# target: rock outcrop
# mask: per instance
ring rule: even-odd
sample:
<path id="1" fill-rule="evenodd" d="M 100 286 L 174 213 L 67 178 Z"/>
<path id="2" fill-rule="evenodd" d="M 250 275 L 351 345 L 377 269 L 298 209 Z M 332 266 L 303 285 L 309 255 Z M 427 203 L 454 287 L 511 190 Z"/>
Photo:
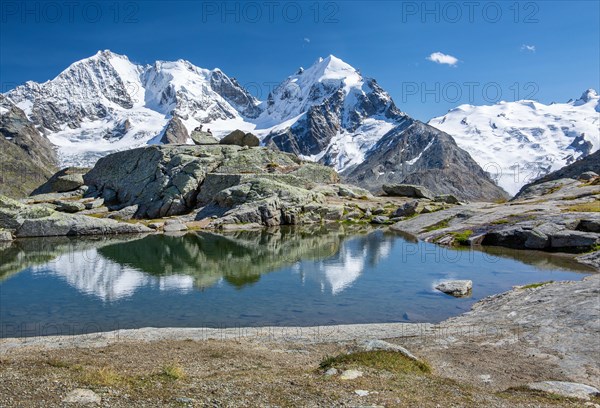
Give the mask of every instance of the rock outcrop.
<path id="1" fill-rule="evenodd" d="M 339 196 L 341 190 L 358 196 L 364 192 L 360 189 L 353 193 L 352 186 L 340 186 L 338 174 L 331 168 L 313 163 L 303 162 L 294 155 L 265 148 L 254 148 L 218 145 L 208 146 L 154 146 L 113 154 L 101 159 L 97 164 L 84 178 L 89 189 L 88 196 L 102 197 L 109 206 L 114 209 L 136 206 L 135 218 L 157 218 L 194 213 L 197 220 L 218 216 L 212 225 L 216 227 L 226 224 L 258 224 L 268 226 L 341 220 L 344 207 L 326 204 L 325 195 Z"/>
<path id="2" fill-rule="evenodd" d="M 421 199 L 406 203 L 396 210 L 395 216 L 405 217 L 390 228 L 414 235 L 421 239 L 447 245 L 479 245 L 561 252 L 580 253 L 597 250 L 600 243 L 600 185 L 572 179 L 560 179 L 527 187 L 519 198 L 508 203 L 498 204 L 470 203 L 441 210 L 431 214 L 424 214 L 428 201 Z M 597 257 L 590 256 L 580 259 L 591 265 L 598 266 Z"/>
<path id="3" fill-rule="evenodd" d="M 463 297 L 467 295 L 471 292 L 473 284 L 471 280 L 455 280 L 453 281 L 446 281 L 442 282 L 436 286 L 437 290 L 455 297 Z"/>
<path id="4" fill-rule="evenodd" d="M 71 191 L 76 190 L 84 185 L 83 175 L 90 169 L 85 168 L 68 167 L 56 173 L 45 183 L 34 190 L 31 195 L 68 192 Z"/>
<path id="5" fill-rule="evenodd" d="M 149 228 L 135 224 L 121 223 L 116 221 L 96 218 L 83 215 L 62 213 L 44 204 L 24 204 L 0 195 L 0 228 L 12 231 L 17 238 L 28 237 L 37 237 L 83 235 L 97 235 L 118 234 L 139 233 L 152 232 Z"/>
<path id="6" fill-rule="evenodd" d="M 522 187 L 521 189 L 514 199 L 524 198 L 528 196 L 534 195 L 539 186 L 543 184 L 548 187 L 550 182 L 565 183 L 560 181 L 562 179 L 572 179 L 577 180 L 583 173 L 592 172 L 600 174 L 600 150 L 554 172 L 548 174 Z M 593 177 L 583 181 L 592 181 Z"/>
<path id="7" fill-rule="evenodd" d="M 189 138 L 188 132 L 185 126 L 180 118 L 175 115 L 169 122 L 165 129 L 165 130 L 161 139 L 161 143 L 168 144 L 186 144 Z"/>
<path id="8" fill-rule="evenodd" d="M 217 144 L 220 142 L 210 133 L 197 130 L 194 130 L 191 134 L 190 136 L 195 145 L 200 145 L 213 144 Z"/>
<path id="9" fill-rule="evenodd" d="M 29 120 L 23 111 L 13 104 L 4 96 L 0 93 L 0 194 L 16 197 L 23 197 L 29 194 L 33 189 L 46 181 L 56 170 L 57 158 L 52 144 L 36 128 Z"/>
<path id="10" fill-rule="evenodd" d="M 414 185 L 400 184 L 393 184 L 389 185 L 383 185 L 382 188 L 385 194 L 389 196 L 412 197 L 416 198 L 420 198 L 433 199 L 434 195 L 427 189 L 423 187 Z"/>
<path id="11" fill-rule="evenodd" d="M 241 146 L 256 147 L 260 145 L 260 141 L 256 136 L 251 133 L 245 133 L 240 130 L 235 130 L 228 135 L 221 139 L 219 143 L 223 145 L 234 145 Z"/>
<path id="12" fill-rule="evenodd" d="M 375 146 L 367 153 L 362 163 L 342 173 L 342 179 L 375 192 L 381 191 L 383 184 L 412 184 L 424 186 L 435 194 L 451 194 L 462 200 L 473 201 L 494 201 L 508 198 L 508 194 L 494 183 L 487 173 L 477 164 L 465 150 L 460 149 L 449 135 L 413 119 L 407 119 L 404 123 L 394 128 L 379 140 Z"/>

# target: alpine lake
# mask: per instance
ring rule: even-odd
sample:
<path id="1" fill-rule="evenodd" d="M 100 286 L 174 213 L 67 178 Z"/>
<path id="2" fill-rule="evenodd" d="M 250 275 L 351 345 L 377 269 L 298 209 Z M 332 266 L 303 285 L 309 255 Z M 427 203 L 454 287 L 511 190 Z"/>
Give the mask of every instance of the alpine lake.
<path id="1" fill-rule="evenodd" d="M 86 333 L 148 327 L 197 327 L 314 326 L 359 323 L 412 322 L 437 322 L 468 311 L 475 302 L 485 297 L 509 290 L 514 286 L 546 281 L 579 280 L 590 270 L 568 257 L 538 252 L 510 250 L 505 248 L 457 249 L 417 241 L 383 230 L 340 225 L 336 227 L 289 228 L 223 233 L 196 231 L 175 235 L 119 236 L 115 237 L 22 239 L 0 246 L 0 338 Z M 457 299 L 434 289 L 438 283 L 449 279 L 469 279 L 473 281 L 472 295 Z"/>

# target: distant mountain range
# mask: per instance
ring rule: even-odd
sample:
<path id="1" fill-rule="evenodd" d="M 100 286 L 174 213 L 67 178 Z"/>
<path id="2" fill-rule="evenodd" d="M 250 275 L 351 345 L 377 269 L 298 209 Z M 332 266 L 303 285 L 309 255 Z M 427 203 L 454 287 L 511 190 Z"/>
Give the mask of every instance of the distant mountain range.
<path id="1" fill-rule="evenodd" d="M 475 160 L 497 180 L 498 184 L 511 194 L 516 194 L 523 185 L 586 156 L 600 148 L 600 96 L 592 89 L 588 89 L 579 99 L 561 103 L 546 105 L 530 100 L 525 100 L 514 102 L 502 102 L 489 106 L 462 105 L 449 111 L 446 115 L 429 120 L 429 124 L 453 136 L 459 146 L 468 151 Z"/>
<path id="2" fill-rule="evenodd" d="M 99 158 L 111 152 L 164 142 L 191 143 L 190 133 L 201 124 L 219 138 L 236 129 L 254 132 L 264 144 L 334 167 L 348 180 L 376 191 L 385 183 L 409 182 L 426 185 L 435 192 L 452 192 L 466 199 L 497 199 L 506 195 L 479 166 L 488 164 L 492 155 L 504 169 L 511 162 L 533 162 L 536 169 L 547 171 L 598 149 L 597 124 L 598 115 L 590 112 L 597 95 L 589 90 L 586 102 L 578 101 L 560 105 L 549 105 L 557 114 L 542 116 L 544 123 L 532 122 L 533 113 L 522 113 L 545 105 L 527 102 L 514 102 L 523 109 L 505 109 L 512 104 L 500 104 L 494 109 L 488 109 L 496 119 L 485 120 L 486 107 L 460 107 L 425 124 L 411 118 L 396 107 L 391 97 L 372 79 L 363 77 L 356 69 L 334 56 L 319 59 L 309 68 L 299 70 L 279 84 L 264 101 L 257 100 L 235 80 L 218 69 L 206 70 L 183 60 L 142 65 L 132 63 L 127 57 L 103 50 L 93 56 L 74 63 L 52 80 L 42 83 L 28 82 L 4 94 L 6 100 L 25 113 L 30 121 L 57 149 L 60 165 L 90 166 Z M 497 181 L 511 191 L 528 180 L 509 184 L 504 173 Z M 503 143 L 511 149 L 501 149 L 503 155 L 493 153 Z M 487 165 L 486 170 L 494 175 L 495 167 Z M 528 150 L 518 148 L 522 143 Z"/>

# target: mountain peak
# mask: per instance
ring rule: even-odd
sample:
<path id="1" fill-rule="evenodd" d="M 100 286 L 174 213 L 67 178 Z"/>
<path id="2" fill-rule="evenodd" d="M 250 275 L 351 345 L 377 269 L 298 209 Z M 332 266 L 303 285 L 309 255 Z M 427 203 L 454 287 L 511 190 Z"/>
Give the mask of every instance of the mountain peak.
<path id="1" fill-rule="evenodd" d="M 308 69 L 305 71 L 314 73 L 320 79 L 342 79 L 357 74 L 357 70 L 353 67 L 342 60 L 332 55 L 330 55 L 325 58 L 320 58 Z"/>
<path id="2" fill-rule="evenodd" d="M 591 88 L 589 89 L 588 89 L 584 92 L 583 93 L 579 99 L 580 100 L 586 103 L 592 100 L 596 99 L 600 99 L 600 97 L 596 91 L 597 90 L 595 90 Z"/>

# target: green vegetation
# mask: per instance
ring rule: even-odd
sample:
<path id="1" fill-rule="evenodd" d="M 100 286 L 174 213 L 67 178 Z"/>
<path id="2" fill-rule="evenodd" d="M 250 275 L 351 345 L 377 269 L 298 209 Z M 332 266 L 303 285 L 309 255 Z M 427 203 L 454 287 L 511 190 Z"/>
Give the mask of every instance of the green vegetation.
<path id="1" fill-rule="evenodd" d="M 448 218 L 442 220 L 423 229 L 422 232 L 429 232 L 441 229 L 447 228 L 449 227 L 449 223 L 452 218 Z"/>
<path id="2" fill-rule="evenodd" d="M 577 204 L 569 206 L 563 208 L 563 212 L 600 212 L 600 201 L 596 201 L 584 203 Z"/>
<path id="3" fill-rule="evenodd" d="M 452 233 L 453 237 L 454 237 L 454 241 L 460 245 L 470 245 L 469 238 L 473 235 L 473 231 L 471 230 L 464 230 L 464 231 Z"/>
<path id="4" fill-rule="evenodd" d="M 549 284 L 554 283 L 554 281 L 550 280 L 552 281 L 539 282 L 526 285 L 522 286 L 521 289 L 527 289 L 536 288 Z"/>
<path id="5" fill-rule="evenodd" d="M 560 190 L 563 186 L 561 185 L 557 185 L 555 186 L 550 188 L 545 191 L 544 191 L 542 195 L 547 195 L 552 194 Z"/>
<path id="6" fill-rule="evenodd" d="M 327 357 L 322 360 L 319 366 L 323 371 L 333 367 L 349 368 L 350 367 L 367 367 L 397 373 L 408 373 L 427 374 L 431 372 L 431 368 L 427 363 L 413 360 L 408 358 L 400 353 L 392 351 L 363 351 L 353 353 Z"/>
<path id="7" fill-rule="evenodd" d="M 65 361 L 55 358 L 50 358 L 45 362 L 50 366 L 56 368 L 69 368 L 73 365 Z"/>
<path id="8" fill-rule="evenodd" d="M 496 220 L 491 222 L 492 225 L 498 225 L 507 224 L 511 223 L 511 221 L 505 218 L 506 219 L 502 219 Z"/>
<path id="9" fill-rule="evenodd" d="M 524 386 L 510 387 L 507 390 L 499 392 L 495 394 L 502 398 L 513 397 L 524 397 L 531 401 L 538 401 L 541 403 L 561 404 L 561 406 L 581 406 L 581 399 L 565 397 L 557 394 L 549 393 L 539 390 L 534 390 Z M 592 403 L 596 403 L 600 402 L 600 397 L 596 396 L 591 396 Z"/>

